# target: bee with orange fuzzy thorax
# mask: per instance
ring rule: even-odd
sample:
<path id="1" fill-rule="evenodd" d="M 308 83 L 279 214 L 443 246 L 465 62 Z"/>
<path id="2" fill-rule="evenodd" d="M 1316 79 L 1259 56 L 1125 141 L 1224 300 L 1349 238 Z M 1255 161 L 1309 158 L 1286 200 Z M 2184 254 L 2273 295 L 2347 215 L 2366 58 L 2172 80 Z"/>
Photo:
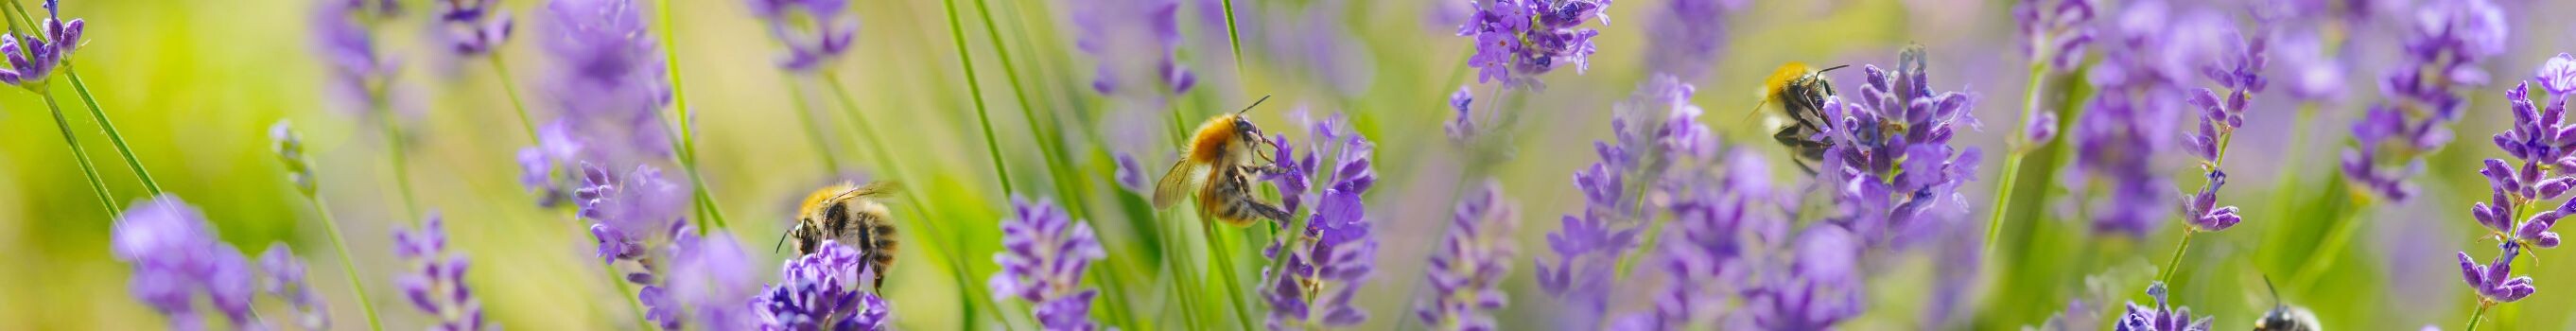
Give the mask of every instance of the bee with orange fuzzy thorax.
<path id="1" fill-rule="evenodd" d="M 1252 189 L 1258 174 L 1275 173 L 1279 168 L 1257 148 L 1268 143 L 1263 132 L 1242 114 L 1266 100 L 1267 96 L 1235 113 L 1223 114 L 1210 119 L 1200 126 L 1186 146 L 1182 158 L 1157 182 L 1151 203 L 1158 209 L 1167 208 L 1178 202 L 1186 195 L 1194 195 L 1197 201 L 1196 210 L 1201 217 L 1237 227 L 1248 226 L 1259 219 L 1286 220 L 1289 216 L 1287 211 L 1256 199 Z"/>
<path id="2" fill-rule="evenodd" d="M 837 241 L 837 244 L 856 249 L 875 272 L 877 279 L 872 280 L 874 288 L 881 290 L 899 248 L 894 221 L 887 206 L 877 200 L 894 193 L 900 188 L 893 182 L 874 182 L 863 186 L 843 183 L 819 189 L 805 198 L 797 213 L 797 223 L 786 235 L 791 238 L 799 256 L 819 252 L 820 245 L 827 241 Z"/>

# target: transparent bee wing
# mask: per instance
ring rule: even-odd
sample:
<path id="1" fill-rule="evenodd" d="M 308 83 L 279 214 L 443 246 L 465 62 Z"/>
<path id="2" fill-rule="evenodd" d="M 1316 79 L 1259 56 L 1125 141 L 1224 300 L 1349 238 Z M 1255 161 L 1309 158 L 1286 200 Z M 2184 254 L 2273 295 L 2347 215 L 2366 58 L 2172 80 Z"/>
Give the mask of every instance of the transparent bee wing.
<path id="1" fill-rule="evenodd" d="M 1158 182 L 1155 188 L 1152 203 L 1157 209 L 1168 208 L 1192 192 L 1195 187 L 1206 177 L 1205 173 L 1209 167 L 1206 163 L 1195 163 L 1185 159 L 1175 163 Z"/>

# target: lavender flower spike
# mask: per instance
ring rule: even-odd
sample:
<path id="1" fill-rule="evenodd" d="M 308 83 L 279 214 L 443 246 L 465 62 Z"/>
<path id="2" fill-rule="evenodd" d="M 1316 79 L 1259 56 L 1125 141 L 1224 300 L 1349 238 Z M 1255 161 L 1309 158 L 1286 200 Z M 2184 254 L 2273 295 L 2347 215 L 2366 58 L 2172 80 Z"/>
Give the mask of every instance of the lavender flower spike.
<path id="1" fill-rule="evenodd" d="M 444 330 L 484 330 L 498 328 L 485 321 L 481 305 L 465 282 L 464 276 L 470 264 L 465 255 L 448 249 L 446 232 L 443 227 L 443 217 L 432 212 L 420 228 L 407 230 L 399 229 L 394 232 L 395 254 L 411 266 L 410 272 L 401 275 L 397 280 L 409 302 L 421 311 L 438 319 L 437 328 Z"/>
<path id="2" fill-rule="evenodd" d="M 1442 330 L 1497 330 L 1499 326 L 1493 315 L 1508 303 L 1508 294 L 1500 288 L 1515 261 L 1512 234 L 1518 226 L 1518 206 L 1504 199 L 1498 182 L 1488 180 L 1481 188 L 1468 196 L 1457 205 L 1447 233 L 1431 260 L 1425 276 L 1434 294 L 1417 302 L 1415 313 L 1427 327 Z"/>
<path id="3" fill-rule="evenodd" d="M 756 321 L 750 303 L 760 292 L 756 266 L 751 262 L 749 254 L 731 235 L 712 231 L 709 236 L 702 238 L 691 233 L 682 233 L 674 245 L 675 252 L 668 284 L 670 299 L 691 308 L 686 322 L 707 330 L 750 330 Z"/>
<path id="4" fill-rule="evenodd" d="M 1075 220 L 1051 200 L 1032 201 L 1014 197 L 1012 216 L 1002 220 L 1004 251 L 995 253 L 994 259 L 1002 268 L 987 283 L 996 298 L 1016 297 L 1030 302 L 1041 328 L 1048 330 L 1093 330 L 1099 328 L 1089 315 L 1092 301 L 1099 294 L 1097 290 L 1082 288 L 1080 283 L 1088 266 L 1106 257 L 1106 253 L 1088 223 Z"/>
<path id="5" fill-rule="evenodd" d="M 2147 293 L 2156 300 L 2155 305 L 2151 307 L 2139 305 L 2133 302 L 2127 304 L 2125 313 L 2114 327 L 2118 331 L 2211 331 L 2212 317 L 2204 316 L 2195 320 L 2187 307 L 2176 307 L 2168 306 L 2165 285 L 2161 282 L 2155 282 L 2147 289 Z"/>
<path id="6" fill-rule="evenodd" d="M 207 222 L 203 214 L 174 195 L 164 194 L 129 206 L 114 224 L 110 243 L 113 256 L 133 267 L 129 288 L 137 299 L 167 317 L 170 330 L 203 330 L 205 326 L 194 303 L 201 292 L 237 329 L 261 329 L 260 322 L 252 317 L 253 278 L 248 259 L 232 247 L 216 239 L 216 232 Z"/>
<path id="7" fill-rule="evenodd" d="M 2555 208 L 2544 209 L 2541 203 L 2563 197 L 2576 182 L 2576 175 L 2563 170 L 2576 163 L 2576 128 L 2565 121 L 2567 94 L 2554 92 L 2547 105 L 2536 105 L 2529 95 L 2529 82 L 2524 82 L 2505 92 L 2515 122 L 2508 129 L 2493 136 L 2493 143 L 2512 159 L 2486 159 L 2480 173 L 2487 177 L 2491 188 L 2490 201 L 2472 205 L 2472 216 L 2491 233 L 2494 239 L 2539 248 L 2551 248 L 2559 245 L 2559 235 L 2551 230 L 2559 219 L 2576 212 L 2576 204 L 2563 203 Z M 2544 82 L 2562 77 L 2550 77 L 2549 68 L 2545 65 L 2540 78 Z"/>
<path id="8" fill-rule="evenodd" d="M 806 330 L 882 330 L 886 328 L 890 312 L 887 303 L 876 294 L 863 291 L 865 282 L 876 277 L 875 272 L 856 249 L 842 245 L 835 241 L 825 241 L 817 252 L 788 260 L 781 269 L 780 283 L 766 286 L 751 304 L 760 330 L 771 331 Z"/>
<path id="9" fill-rule="evenodd" d="M 1588 59 L 1597 50 L 1591 39 L 1600 34 L 1598 30 L 1579 27 L 1590 18 L 1598 18 L 1608 25 L 1607 10 L 1611 0 L 1490 0 L 1475 3 L 1476 12 L 1466 24 L 1460 27 L 1457 35 L 1471 37 L 1478 49 L 1468 60 L 1468 65 L 1479 69 L 1479 82 L 1499 82 L 1507 86 L 1542 88 L 1536 77 L 1567 63 L 1575 64 L 1579 73 L 1588 67 Z"/>
<path id="10" fill-rule="evenodd" d="M 462 56 L 479 56 L 488 54 L 509 38 L 515 27 L 510 12 L 499 7 L 499 0 L 440 0 L 439 26 L 445 31 L 444 37 L 452 53 Z"/>
<path id="11" fill-rule="evenodd" d="M 2352 129 L 2355 145 L 2344 152 L 2342 166 L 2346 176 L 2356 183 L 2392 200 L 2404 201 L 2415 192 L 2409 179 L 2422 170 L 2422 156 L 2438 150 L 2450 140 L 2449 123 L 2456 121 L 2467 102 L 2457 88 L 2486 85 L 2489 77 L 2479 63 L 2502 53 L 2509 30 L 2501 8 L 2485 0 L 2425 1 L 2419 4 L 2417 21 L 2402 39 L 2404 55 L 2381 81 L 2381 89 L 2391 100 L 2373 106 Z"/>
<path id="12" fill-rule="evenodd" d="M 1299 234 L 1282 238 L 1312 238 L 1273 243 L 1264 251 L 1268 258 L 1284 261 L 1281 269 L 1265 269 L 1259 286 L 1265 301 L 1272 307 L 1266 323 L 1273 328 L 1323 326 L 1334 327 L 1353 326 L 1365 321 L 1368 315 L 1353 303 L 1373 270 L 1378 242 L 1361 196 L 1373 187 L 1376 177 L 1372 165 L 1374 143 L 1349 129 L 1343 116 L 1337 115 L 1322 121 L 1309 121 L 1312 139 L 1303 158 L 1283 157 L 1280 172 L 1266 176 L 1288 201 L 1316 201 L 1315 207 L 1299 217 L 1307 218 Z M 1277 152 L 1281 156 L 1294 156 L 1293 144 L 1280 143 Z M 1331 168 L 1318 168 L 1321 155 L 1332 155 Z M 1312 184 L 1321 184 L 1321 192 L 1304 192 Z M 1289 202 L 1290 209 L 1294 211 L 1296 202 Z M 1273 139 L 1284 142 L 1284 135 Z"/>
<path id="13" fill-rule="evenodd" d="M 1829 186 L 1839 188 L 1836 196 L 1847 212 L 1833 219 L 1874 245 L 1906 247 L 1934 236 L 1948 220 L 1965 216 L 1968 204 L 1957 188 L 1973 180 L 1983 153 L 1977 147 L 1959 148 L 1950 143 L 1959 125 L 1976 126 L 1978 122 L 1968 111 L 1975 98 L 1960 92 L 1936 92 L 1929 85 L 1925 51 L 1919 45 L 1902 50 L 1896 71 L 1886 71 L 1874 65 L 1864 66 L 1867 82 L 1855 97 L 1829 96 L 1822 108 L 1829 121 L 1817 138 L 1834 142 L 1817 170 Z"/>
<path id="14" fill-rule="evenodd" d="M 325 305 L 305 277 L 306 265 L 302 259 L 297 257 L 289 246 L 281 242 L 274 243 L 259 257 L 258 262 L 266 276 L 260 278 L 261 287 L 264 291 L 285 301 L 295 312 L 296 325 L 305 330 L 325 330 L 330 328 L 329 315 Z"/>
<path id="15" fill-rule="evenodd" d="M 648 318 L 668 329 L 676 329 L 682 324 L 680 307 L 670 296 L 662 275 L 655 274 L 668 268 L 660 263 L 667 261 L 679 250 L 675 244 L 690 239 L 688 223 L 680 213 L 690 188 L 669 182 L 657 168 L 640 165 L 620 178 L 595 165 L 585 163 L 581 167 L 582 187 L 574 192 L 579 216 L 592 222 L 589 229 L 597 245 L 596 254 L 615 269 L 615 261 L 631 261 L 635 271 L 625 273 L 623 279 L 644 286 L 638 292 L 639 301 L 648 307 Z"/>
<path id="16" fill-rule="evenodd" d="M 781 67 L 794 72 L 812 72 L 839 58 L 850 50 L 858 28 L 858 23 L 849 13 L 847 0 L 748 0 L 752 13 L 766 24 L 772 36 L 787 46 L 789 52 L 778 60 Z"/>
<path id="17" fill-rule="evenodd" d="M 545 83 L 541 90 L 551 96 L 571 137 L 583 141 L 587 158 L 613 164 L 671 157 L 671 143 L 664 133 L 660 110 L 674 100 L 663 56 L 634 0 L 549 0 L 544 7 L 539 41 L 550 62 L 545 65 Z"/>
<path id="18" fill-rule="evenodd" d="M 1095 91 L 1107 95 L 1151 96 L 1155 100 L 1161 100 L 1161 96 L 1185 93 L 1195 86 L 1196 78 L 1187 67 L 1180 64 L 1176 55 L 1180 40 L 1178 17 L 1179 2 L 1173 0 L 1066 0 L 1074 10 L 1071 19 L 1079 33 L 1076 39 L 1076 47 L 1099 62 L 1092 85 Z"/>
<path id="19" fill-rule="evenodd" d="M 1727 24 L 1733 21 L 1731 14 L 1744 8 L 1750 2 L 1746 0 L 1681 0 L 1665 2 L 1664 7 L 1654 13 L 1647 24 L 1649 39 L 1656 41 L 1649 44 L 1645 60 L 1649 69 L 1662 74 L 1672 75 L 1686 81 L 1696 81 L 1704 75 L 1724 51 L 1728 36 Z"/>
<path id="20" fill-rule="evenodd" d="M 2027 1 L 2015 5 L 2012 10 L 2023 39 L 2019 46 L 2032 61 L 2047 64 L 2048 69 L 2057 72 L 2072 71 L 2085 56 L 2086 47 L 2095 41 L 2094 28 L 2090 21 L 2097 16 L 2093 0 L 2057 0 L 2055 1 Z"/>
<path id="21" fill-rule="evenodd" d="M 5 58 L 8 68 L 0 68 L 0 83 L 31 88 L 40 88 L 52 75 L 55 68 L 61 66 L 75 49 L 82 45 L 85 23 L 82 19 L 60 20 L 57 0 L 47 0 L 44 6 L 48 9 L 49 17 L 40 24 L 41 35 L 14 35 L 0 32 L 0 58 Z"/>
<path id="22" fill-rule="evenodd" d="M 2484 304 L 2503 303 L 2518 301 L 2532 295 L 2535 289 L 2529 276 L 2511 277 L 2511 262 L 2519 253 L 2520 245 L 2508 242 L 2500 245 L 2501 255 L 2486 265 L 2480 265 L 2464 251 L 2457 254 L 2464 278 Z"/>

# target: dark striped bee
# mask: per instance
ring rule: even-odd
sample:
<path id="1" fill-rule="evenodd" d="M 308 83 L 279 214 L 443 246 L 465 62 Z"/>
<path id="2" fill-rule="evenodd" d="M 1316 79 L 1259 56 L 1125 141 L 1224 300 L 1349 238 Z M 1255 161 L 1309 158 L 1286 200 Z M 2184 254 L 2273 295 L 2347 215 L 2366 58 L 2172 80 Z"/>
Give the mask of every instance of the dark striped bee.
<path id="1" fill-rule="evenodd" d="M 1223 114 L 1208 120 L 1196 130 L 1182 157 L 1157 183 L 1151 203 L 1157 208 L 1168 208 L 1193 191 L 1197 202 L 1196 210 L 1202 218 L 1215 220 L 1234 227 L 1248 226 L 1258 219 L 1288 220 L 1288 212 L 1276 206 L 1257 200 L 1252 191 L 1257 174 L 1276 172 L 1279 168 L 1258 148 L 1269 142 L 1262 131 L 1241 114 L 1266 100 L 1266 96 L 1236 113 Z"/>
<path id="2" fill-rule="evenodd" d="M 2307 308 L 2291 306 L 2280 300 L 2277 291 L 2266 276 L 2265 281 L 2266 287 L 2271 293 L 2275 301 L 2275 306 L 2264 315 L 2255 321 L 2255 331 L 2318 331 L 2322 329 L 2317 317 Z"/>
<path id="3" fill-rule="evenodd" d="M 1784 113 L 1794 122 L 1776 132 L 1772 138 L 1795 152 L 1797 164 L 1808 173 L 1816 173 L 1810 162 L 1821 162 L 1822 155 L 1834 144 L 1815 138 L 1830 121 L 1822 111 L 1826 98 L 1836 94 L 1831 83 L 1823 74 L 1847 66 L 1838 66 L 1817 70 L 1803 63 L 1791 62 L 1780 67 L 1765 81 L 1762 104 L 1780 103 Z"/>
<path id="4" fill-rule="evenodd" d="M 875 182 L 862 186 L 844 183 L 823 188 L 810 194 L 799 207 L 797 225 L 786 234 L 792 240 L 800 255 L 816 253 L 825 241 L 830 240 L 859 251 L 875 272 L 874 288 L 881 290 L 899 247 L 896 237 L 896 228 L 888 208 L 876 199 L 895 193 L 899 186 L 891 182 Z"/>

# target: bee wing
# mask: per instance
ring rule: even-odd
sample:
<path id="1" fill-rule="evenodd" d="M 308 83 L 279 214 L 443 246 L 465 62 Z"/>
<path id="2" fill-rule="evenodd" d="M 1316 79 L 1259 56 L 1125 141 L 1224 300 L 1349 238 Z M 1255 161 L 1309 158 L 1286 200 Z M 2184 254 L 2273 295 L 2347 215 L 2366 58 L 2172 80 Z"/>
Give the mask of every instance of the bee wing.
<path id="1" fill-rule="evenodd" d="M 1159 180 L 1155 188 L 1152 203 L 1158 209 L 1167 208 L 1178 202 L 1184 196 L 1192 192 L 1205 177 L 1205 173 L 1210 167 L 1203 163 L 1195 163 L 1185 159 L 1175 163 L 1173 167 Z"/>
<path id="2" fill-rule="evenodd" d="M 855 196 L 874 197 L 886 196 L 892 194 L 901 190 L 901 186 L 898 182 L 890 181 L 877 181 L 857 188 L 850 191 L 849 195 Z"/>

